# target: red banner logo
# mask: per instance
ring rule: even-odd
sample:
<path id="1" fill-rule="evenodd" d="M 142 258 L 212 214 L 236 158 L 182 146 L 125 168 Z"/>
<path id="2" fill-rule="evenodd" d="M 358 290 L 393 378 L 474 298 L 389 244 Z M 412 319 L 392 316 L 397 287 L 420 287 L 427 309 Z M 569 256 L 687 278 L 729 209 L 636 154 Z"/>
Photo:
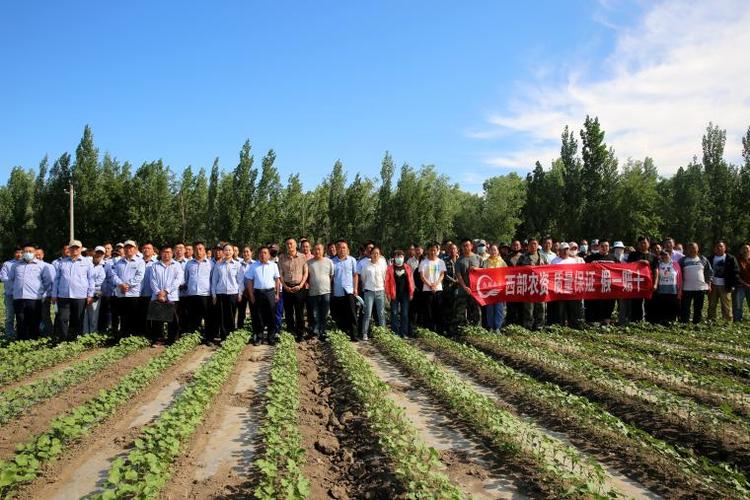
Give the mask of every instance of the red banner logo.
<path id="1" fill-rule="evenodd" d="M 481 306 L 502 302 L 542 302 L 562 300 L 585 300 L 628 298 L 649 298 L 654 290 L 651 270 L 648 264 L 642 262 L 626 264 L 604 262 L 586 264 L 578 264 L 510 267 L 484 269 L 474 268 L 470 270 L 470 293 Z"/>

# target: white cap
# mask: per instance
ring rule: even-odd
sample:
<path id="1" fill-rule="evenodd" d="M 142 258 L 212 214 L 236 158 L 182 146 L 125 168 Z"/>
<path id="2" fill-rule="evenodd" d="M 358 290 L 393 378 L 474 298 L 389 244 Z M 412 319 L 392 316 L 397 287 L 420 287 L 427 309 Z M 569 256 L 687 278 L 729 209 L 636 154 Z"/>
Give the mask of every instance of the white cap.
<path id="1" fill-rule="evenodd" d="M 136 247 L 137 246 L 135 241 L 133 240 L 126 240 L 124 243 L 124 245 L 125 247 L 130 246 Z"/>
<path id="2" fill-rule="evenodd" d="M 77 247 L 81 248 L 83 246 L 80 240 L 71 240 L 68 245 L 70 247 Z"/>
<path id="3" fill-rule="evenodd" d="M 569 249 L 570 247 L 568 243 L 566 242 L 562 242 L 559 246 L 560 249 Z"/>
<path id="4" fill-rule="evenodd" d="M 618 249 L 618 248 L 622 249 L 626 248 L 625 247 L 622 241 L 615 241 L 613 247 L 613 249 Z"/>
<path id="5" fill-rule="evenodd" d="M 102 246 L 96 246 L 94 250 L 96 252 L 94 253 L 99 252 L 105 253 L 106 251 L 104 247 Z"/>

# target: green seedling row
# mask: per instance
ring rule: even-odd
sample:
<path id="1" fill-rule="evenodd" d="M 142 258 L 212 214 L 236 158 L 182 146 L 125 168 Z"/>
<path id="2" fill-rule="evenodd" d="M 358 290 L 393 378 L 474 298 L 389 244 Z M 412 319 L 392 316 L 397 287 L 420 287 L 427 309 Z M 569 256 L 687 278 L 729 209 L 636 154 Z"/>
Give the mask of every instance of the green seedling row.
<path id="1" fill-rule="evenodd" d="M 58 394 L 69 387 L 84 381 L 92 375 L 109 367 L 113 363 L 121 359 L 135 351 L 149 346 L 150 342 L 142 337 L 129 337 L 123 339 L 115 346 L 84 360 L 77 362 L 64 370 L 51 374 L 32 383 L 4 391 L 0 395 L 0 424 L 4 424 L 14 417 L 22 413 L 33 406 Z"/>
<path id="2" fill-rule="evenodd" d="M 421 499 L 426 498 L 459 499 L 464 497 L 459 488 L 448 479 L 446 475 L 439 471 L 440 466 L 437 450 L 427 447 L 418 436 L 414 427 L 404 413 L 389 396 L 390 387 L 378 377 L 365 359 L 354 347 L 347 336 L 338 330 L 327 334 L 337 364 L 367 418 L 367 424 L 373 435 L 377 437 L 381 449 L 391 462 L 395 473 L 406 487 L 409 498 Z"/>
<path id="3" fill-rule="evenodd" d="M 92 496 L 94 498 L 110 499 L 121 498 L 156 498 L 171 475 L 170 466 L 182 451 L 183 445 L 192 435 L 201 422 L 208 408 L 232 372 L 239 356 L 245 347 L 250 334 L 245 330 L 237 330 L 229 335 L 222 345 L 195 373 L 193 378 L 168 409 L 161 413 L 156 421 L 143 429 L 139 438 L 134 441 L 134 448 L 126 457 L 115 459 L 109 472 L 103 491 Z"/>
<path id="4" fill-rule="evenodd" d="M 44 465 L 56 459 L 72 444 L 86 435 L 94 428 L 105 421 L 165 371 L 197 346 L 201 340 L 200 334 L 194 333 L 182 338 L 143 366 L 134 369 L 113 388 L 101 391 L 98 396 L 55 418 L 50 425 L 50 429 L 30 439 L 26 443 L 19 445 L 13 457 L 6 461 L 0 461 L 0 496 L 7 497 L 19 486 L 35 479 Z"/>
<path id="5" fill-rule="evenodd" d="M 300 402 L 298 361 L 296 355 L 296 342 L 293 336 L 287 332 L 283 332 L 273 355 L 266 394 L 265 419 L 259 430 L 263 453 L 254 463 L 260 475 L 258 483 L 254 493 L 256 498 L 267 500 L 286 499 L 292 500 L 306 498 L 309 494 L 309 483 L 302 471 L 305 455 L 298 423 Z"/>
<path id="6" fill-rule="evenodd" d="M 486 439 L 511 462 L 534 464 L 530 477 L 540 489 L 551 490 L 552 494 L 560 496 L 601 497 L 621 497 L 620 493 L 608 487 L 604 469 L 594 460 L 584 457 L 574 448 L 546 435 L 537 427 L 521 420 L 496 404 L 492 399 L 479 393 L 468 384 L 431 361 L 421 352 L 383 327 L 374 327 L 373 340 L 378 349 L 402 367 L 413 377 L 420 382 L 441 402 L 452 410 L 478 435 Z"/>
<path id="7" fill-rule="evenodd" d="M 615 454 L 626 451 L 638 465 L 639 471 L 648 475 L 661 470 L 675 480 L 690 485 L 691 489 L 705 496 L 750 496 L 750 485 L 744 475 L 726 463 L 715 463 L 686 449 L 677 447 L 655 437 L 639 428 L 626 423 L 587 398 L 570 393 L 552 383 L 539 381 L 530 376 L 505 365 L 472 346 L 456 342 L 424 329 L 417 329 L 419 340 L 429 349 L 480 379 L 492 384 L 498 391 L 539 409 L 544 415 L 552 415 L 565 424 L 569 431 L 586 437 L 597 443 L 611 446 L 610 451 Z"/>
<path id="8" fill-rule="evenodd" d="M 4 356 L 0 357 L 0 385 L 8 384 L 40 370 L 54 365 L 77 356 L 87 350 L 104 345 L 111 338 L 103 334 L 93 333 L 80 337 L 74 341 L 61 343 L 52 347 L 38 347 L 32 350 L 23 350 L 19 352 L 6 352 Z M 23 341 L 32 343 L 37 341 Z"/>

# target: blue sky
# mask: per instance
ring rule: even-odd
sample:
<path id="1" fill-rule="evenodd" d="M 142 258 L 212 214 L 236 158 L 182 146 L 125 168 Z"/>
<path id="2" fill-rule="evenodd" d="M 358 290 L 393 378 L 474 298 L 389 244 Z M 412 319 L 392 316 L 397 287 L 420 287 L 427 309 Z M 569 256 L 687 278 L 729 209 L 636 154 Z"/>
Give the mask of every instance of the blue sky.
<path id="1" fill-rule="evenodd" d="M 4 182 L 13 165 L 36 168 L 42 156 L 74 151 L 85 123 L 91 124 L 99 150 L 136 164 L 160 158 L 178 172 L 188 165 L 208 168 L 216 155 L 224 169 L 234 168 L 242 142 L 249 137 L 257 158 L 273 147 L 282 178 L 299 171 L 307 189 L 319 183 L 339 157 L 349 172 L 376 176 L 384 150 L 390 150 L 397 163 L 432 164 L 468 189 L 477 190 L 483 178 L 513 170 L 524 172 L 538 159 L 546 165 L 555 157 L 559 134 L 565 122 L 578 129 L 586 113 L 599 114 L 619 156 L 652 155 L 665 174 L 698 153 L 703 127 L 711 119 L 730 130 L 728 143 L 749 124 L 747 84 L 719 103 L 702 95 L 687 127 L 680 111 L 677 129 L 666 143 L 653 142 L 648 119 L 633 120 L 633 105 L 652 110 L 655 87 L 659 102 L 692 103 L 696 93 L 676 91 L 671 70 L 689 71 L 686 49 L 720 50 L 716 42 L 689 37 L 667 36 L 678 1 L 638 3 L 602 1 L 547 2 L 525 7 L 516 2 L 159 2 L 5 2 L 0 11 L 0 112 L 0 181 Z M 731 2 L 710 28 L 728 32 L 739 20 Z M 747 39 L 738 28 L 731 42 L 744 44 Z M 724 106 L 738 115 L 725 124 Z M 693 84 L 705 94 L 708 82 Z M 660 70 L 668 71 L 661 79 L 652 75 Z M 679 22 L 700 22 L 694 17 Z"/>

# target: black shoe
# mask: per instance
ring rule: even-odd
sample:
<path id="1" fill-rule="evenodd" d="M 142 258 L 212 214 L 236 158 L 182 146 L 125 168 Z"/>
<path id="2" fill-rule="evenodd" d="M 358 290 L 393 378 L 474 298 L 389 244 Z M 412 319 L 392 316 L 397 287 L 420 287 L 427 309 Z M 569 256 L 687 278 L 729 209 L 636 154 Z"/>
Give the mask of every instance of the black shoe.
<path id="1" fill-rule="evenodd" d="M 260 342 L 259 341 L 256 337 L 253 337 L 251 341 L 251 342 L 253 346 L 257 346 Z"/>

